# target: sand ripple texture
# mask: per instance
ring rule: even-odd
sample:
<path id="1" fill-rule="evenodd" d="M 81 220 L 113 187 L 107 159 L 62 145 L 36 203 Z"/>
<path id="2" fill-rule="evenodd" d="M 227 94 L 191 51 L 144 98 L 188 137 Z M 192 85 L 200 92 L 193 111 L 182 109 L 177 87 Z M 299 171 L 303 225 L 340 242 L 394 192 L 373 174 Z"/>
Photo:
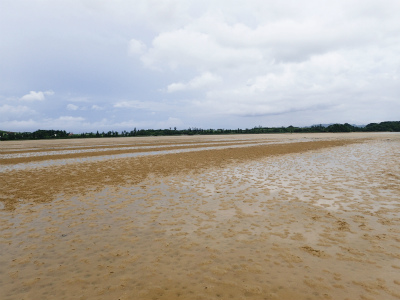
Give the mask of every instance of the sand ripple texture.
<path id="1" fill-rule="evenodd" d="M 257 144 L 252 146 L 137 157 L 116 158 L 112 156 L 98 161 L 79 161 L 66 165 L 53 165 L 11 170 L 0 174 L 1 189 L 0 194 L 0 298 L 5 300 L 26 299 L 313 299 L 400 299 L 400 134 L 305 135 L 270 136 L 187 137 L 139 140 L 152 148 L 162 144 L 218 143 Z M 134 147 L 135 139 L 103 139 L 98 141 L 88 141 L 34 142 L 0 143 L 0 153 L 39 151 L 83 147 L 116 147 L 111 143 L 122 143 L 121 147 Z M 48 160 L 67 159 L 53 155 Z M 31 159 L 28 155 L 19 159 Z M 15 161 L 19 164 L 29 161 Z"/>

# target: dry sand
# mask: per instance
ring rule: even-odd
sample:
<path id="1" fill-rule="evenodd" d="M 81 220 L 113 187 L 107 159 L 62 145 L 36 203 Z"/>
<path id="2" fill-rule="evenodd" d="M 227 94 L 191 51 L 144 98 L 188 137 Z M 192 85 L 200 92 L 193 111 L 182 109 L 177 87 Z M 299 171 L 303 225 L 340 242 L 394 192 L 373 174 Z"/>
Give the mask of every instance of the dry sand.
<path id="1" fill-rule="evenodd" d="M 0 142 L 0 254 L 0 294 L 2 299 L 400 299 L 400 134 L 357 134 L 248 135 L 142 138 Z M 167 148 L 178 153 L 162 154 Z M 129 157 L 137 152 L 144 156 Z"/>

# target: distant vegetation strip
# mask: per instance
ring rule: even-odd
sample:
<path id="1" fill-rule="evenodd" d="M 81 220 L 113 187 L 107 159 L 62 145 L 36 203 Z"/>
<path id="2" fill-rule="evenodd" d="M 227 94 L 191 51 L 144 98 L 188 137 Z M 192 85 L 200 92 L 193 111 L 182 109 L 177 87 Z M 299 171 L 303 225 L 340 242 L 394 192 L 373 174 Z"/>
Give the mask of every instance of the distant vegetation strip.
<path id="1" fill-rule="evenodd" d="M 326 126 L 322 125 L 315 125 L 308 127 L 296 127 L 292 126 L 284 127 L 264 127 L 260 126 L 249 129 L 211 129 L 191 128 L 180 130 L 176 128 L 172 129 L 134 129 L 130 131 L 125 131 L 120 132 L 116 131 L 83 133 L 77 134 L 70 133 L 63 130 L 38 130 L 34 132 L 18 132 L 0 131 L 0 140 L 25 140 L 48 139 L 84 138 L 119 137 L 152 136 L 165 136 L 188 135 L 208 135 L 231 134 L 243 134 L 294 133 L 309 133 L 332 132 L 400 132 L 400 121 L 387 121 L 379 123 L 371 123 L 365 126 L 355 126 L 347 123 L 343 124 L 334 124 Z"/>

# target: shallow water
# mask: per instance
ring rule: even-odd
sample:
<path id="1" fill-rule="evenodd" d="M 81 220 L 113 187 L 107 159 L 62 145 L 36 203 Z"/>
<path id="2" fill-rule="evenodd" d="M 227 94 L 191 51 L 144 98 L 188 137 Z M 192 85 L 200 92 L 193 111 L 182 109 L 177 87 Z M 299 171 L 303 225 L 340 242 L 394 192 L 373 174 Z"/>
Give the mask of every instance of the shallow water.
<path id="1" fill-rule="evenodd" d="M 150 178 L 135 186 L 109 186 L 101 191 L 72 196 L 59 195 L 57 200 L 44 204 L 22 204 L 13 211 L 1 211 L 0 293 L 3 299 L 210 299 L 400 299 L 400 247 L 400 195 L 398 142 L 372 142 L 312 152 L 275 157 L 177 176 Z"/>
<path id="2" fill-rule="evenodd" d="M 53 160 L 50 158 L 47 160 L 36 162 L 21 163 L 5 165 L 0 165 L 0 172 L 8 172 L 14 170 L 21 170 L 32 169 L 55 166 L 60 166 L 79 163 L 90 162 L 95 162 L 113 159 L 160 155 L 201 151 L 234 148 L 239 148 L 273 144 L 284 144 L 298 142 L 296 139 L 291 141 L 278 142 L 248 143 L 242 144 L 242 143 L 230 145 L 229 143 L 224 143 L 222 147 L 220 142 L 217 146 L 212 146 L 192 148 L 186 148 L 170 150 L 163 150 L 139 152 L 96 156 L 90 156 L 77 158 L 57 159 Z M 115 148 L 99 149 L 73 150 L 67 150 L 52 152 L 40 152 L 28 153 L 8 154 L 0 155 L 0 160 L 10 158 L 21 158 L 39 156 L 48 156 L 50 157 L 56 155 L 80 153 L 103 152 L 117 149 L 118 150 L 130 150 L 162 148 L 185 146 L 189 146 L 186 144 L 177 144 L 179 145 L 148 146 Z M 190 146 L 197 146 L 203 144 L 190 144 Z"/>
<path id="3" fill-rule="evenodd" d="M 69 147 L 64 147 L 57 150 L 53 149 L 50 151 L 40 151 L 20 153 L 22 149 L 12 150 L 16 153 L 0 154 L 0 159 L 19 158 L 31 157 L 42 156 L 50 156 L 59 155 L 80 153 L 103 152 L 117 150 L 132 150 L 145 149 L 164 148 L 190 146 L 200 146 L 205 144 L 203 143 L 192 143 L 190 144 L 182 144 L 160 145 L 151 145 L 147 146 L 145 145 L 137 146 L 121 147 L 121 145 L 114 145 L 120 147 L 111 147 L 101 148 L 101 145 L 96 145 L 96 148 L 86 149 L 81 149 L 83 147 L 87 148 L 89 146 L 84 146 L 76 147 L 80 149 L 65 150 Z M 234 143 L 234 144 L 249 143 L 245 141 L 235 141 L 233 142 L 223 142 L 207 143 L 207 145 L 219 145 L 224 144 L 228 145 Z M 34 150 L 36 149 L 24 149 L 24 151 Z"/>

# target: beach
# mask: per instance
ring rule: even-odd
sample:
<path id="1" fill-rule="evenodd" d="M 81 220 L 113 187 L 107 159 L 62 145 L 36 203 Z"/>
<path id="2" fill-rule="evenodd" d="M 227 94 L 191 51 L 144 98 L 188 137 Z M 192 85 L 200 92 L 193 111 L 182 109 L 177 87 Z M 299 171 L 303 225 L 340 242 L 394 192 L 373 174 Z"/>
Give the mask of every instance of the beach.
<path id="1" fill-rule="evenodd" d="M 0 229 L 0 293 L 2 299 L 282 299 L 400 299 L 400 133 L 323 133 L 317 134 L 235 135 L 21 141 L 0 142 Z"/>

